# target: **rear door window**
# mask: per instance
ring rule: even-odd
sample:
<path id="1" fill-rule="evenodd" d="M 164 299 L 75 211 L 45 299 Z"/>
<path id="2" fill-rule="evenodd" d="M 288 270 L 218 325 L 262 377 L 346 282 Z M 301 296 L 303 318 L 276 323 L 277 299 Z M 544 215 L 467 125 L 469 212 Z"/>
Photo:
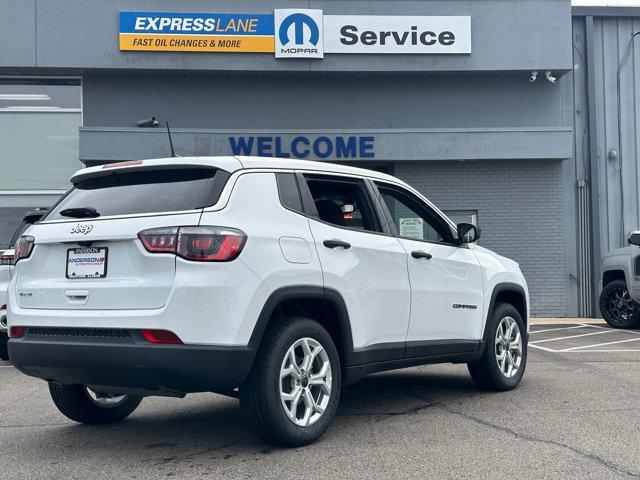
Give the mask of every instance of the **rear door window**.
<path id="1" fill-rule="evenodd" d="M 60 212 L 70 209 L 95 209 L 99 216 L 123 215 L 194 210 L 214 205 L 218 200 L 225 184 L 230 175 L 225 171 L 208 168 L 193 168 L 189 169 L 171 169 L 109 174 L 79 182 L 58 204 L 53 207 L 46 220 L 73 219 L 73 217 L 61 215 Z"/>
<path id="2" fill-rule="evenodd" d="M 304 175 L 320 220 L 344 228 L 376 232 L 380 231 L 375 214 L 363 181 L 359 179 L 351 179 L 340 177 L 330 177 L 311 175 Z"/>

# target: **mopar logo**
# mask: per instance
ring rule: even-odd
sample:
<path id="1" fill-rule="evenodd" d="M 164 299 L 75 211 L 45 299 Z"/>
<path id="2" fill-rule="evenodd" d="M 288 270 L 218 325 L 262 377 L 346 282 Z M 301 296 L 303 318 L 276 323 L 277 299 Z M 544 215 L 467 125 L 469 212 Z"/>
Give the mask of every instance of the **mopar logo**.
<path id="1" fill-rule="evenodd" d="M 275 31 L 275 50 L 276 58 L 323 58 L 324 51 L 322 26 L 323 22 L 322 10 L 302 9 L 276 9 L 274 13 Z"/>
<path id="2" fill-rule="evenodd" d="M 93 225 L 77 224 L 71 229 L 70 233 L 73 234 L 83 234 L 85 235 L 92 231 L 93 227 Z"/>
<path id="3" fill-rule="evenodd" d="M 318 44 L 319 38 L 319 28 L 315 21 L 307 15 L 302 13 L 297 13 L 287 16 L 279 27 L 279 39 L 283 46 L 288 44 L 290 40 L 288 32 L 289 28 L 294 24 L 295 40 L 295 45 L 305 45 L 304 36 L 305 25 L 310 31 L 310 37 L 309 42 L 315 46 Z"/>

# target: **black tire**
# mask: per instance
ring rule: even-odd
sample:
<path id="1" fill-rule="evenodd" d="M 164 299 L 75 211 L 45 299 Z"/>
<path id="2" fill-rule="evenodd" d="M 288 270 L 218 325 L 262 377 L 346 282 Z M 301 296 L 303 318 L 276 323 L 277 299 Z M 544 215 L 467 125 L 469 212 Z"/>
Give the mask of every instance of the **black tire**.
<path id="1" fill-rule="evenodd" d="M 312 443 L 322 436 L 329 426 L 337 411 L 339 402 L 341 386 L 341 372 L 339 356 L 331 336 L 320 324 L 308 318 L 300 317 L 286 317 L 277 321 L 269 327 L 262 340 L 252 370 L 247 379 L 240 389 L 240 402 L 248 422 L 255 433 L 261 439 L 276 446 L 297 447 Z M 330 392 L 325 410 L 316 422 L 304 427 L 296 425 L 286 414 L 280 396 L 280 370 L 288 350 L 296 341 L 307 337 L 317 341 L 324 349 L 330 363 L 332 379 Z"/>
<path id="2" fill-rule="evenodd" d="M 121 420 L 130 415 L 137 407 L 140 403 L 143 397 L 128 395 L 120 402 L 111 406 L 103 406 L 94 401 L 87 391 L 86 387 L 79 385 L 62 385 L 53 383 L 49 383 L 49 389 L 53 401 L 62 414 L 74 421 L 85 424 L 94 425 L 113 423 Z"/>
<path id="3" fill-rule="evenodd" d="M 8 338 L 7 334 L 3 333 L 0 333 L 0 360 L 7 360 L 9 359 L 8 352 Z"/>
<path id="4" fill-rule="evenodd" d="M 600 309 L 604 319 L 612 328 L 625 329 L 637 328 L 640 324 L 640 305 L 631 299 L 628 292 L 625 280 L 615 280 L 604 287 L 599 299 Z"/>
<path id="5" fill-rule="evenodd" d="M 481 358 L 477 361 L 468 363 L 468 368 L 474 382 L 478 387 L 486 390 L 501 391 L 506 391 L 517 387 L 523 377 L 526 366 L 527 356 L 527 339 L 525 326 L 522 318 L 515 307 L 506 303 L 500 303 L 495 306 L 493 313 L 488 321 L 487 330 L 487 344 Z M 500 369 L 496 355 L 496 332 L 502 320 L 511 317 L 517 324 L 520 331 L 522 342 L 522 350 L 520 362 L 518 369 L 513 377 L 507 378 Z"/>

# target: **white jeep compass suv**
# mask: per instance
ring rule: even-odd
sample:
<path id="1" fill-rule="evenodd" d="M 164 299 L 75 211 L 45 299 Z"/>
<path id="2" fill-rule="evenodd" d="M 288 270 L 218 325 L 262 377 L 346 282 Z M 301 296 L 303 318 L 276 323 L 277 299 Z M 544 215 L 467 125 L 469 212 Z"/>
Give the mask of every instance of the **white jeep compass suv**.
<path id="1" fill-rule="evenodd" d="M 261 438 L 279 445 L 296 446 L 310 443 L 323 435 L 337 411 L 341 388 L 372 372 L 438 362 L 467 363 L 473 379 L 480 387 L 503 391 L 517 387 L 524 373 L 527 356 L 529 304 L 526 282 L 517 264 L 474 244 L 480 232 L 471 224 L 456 225 L 417 191 L 394 177 L 367 170 L 316 162 L 243 157 L 182 158 L 117 163 L 80 170 L 72 178 L 73 188 L 16 244 L 16 269 L 8 291 L 9 358 L 19 371 L 46 380 L 55 405 L 71 420 L 93 424 L 115 422 L 132 413 L 145 395 L 182 396 L 191 392 L 213 392 L 238 397 L 250 424 Z"/>

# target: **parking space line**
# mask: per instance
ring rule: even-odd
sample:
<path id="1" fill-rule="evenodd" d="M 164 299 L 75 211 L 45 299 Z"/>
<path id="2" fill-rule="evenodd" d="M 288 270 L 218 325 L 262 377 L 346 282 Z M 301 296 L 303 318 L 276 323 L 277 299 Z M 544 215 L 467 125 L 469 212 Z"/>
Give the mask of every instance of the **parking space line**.
<path id="1" fill-rule="evenodd" d="M 529 341 L 528 347 L 529 347 L 541 350 L 552 353 L 557 353 L 558 351 L 559 350 L 552 349 L 534 344 L 530 342 Z"/>
<path id="2" fill-rule="evenodd" d="M 605 330 L 614 331 L 632 334 L 636 335 L 640 335 L 640 332 L 636 331 L 637 330 L 619 329 L 615 329 L 611 327 L 607 327 L 598 325 L 589 325 L 593 328 L 603 329 Z"/>
<path id="3" fill-rule="evenodd" d="M 555 328 L 551 328 L 540 330 L 533 330 L 528 333 L 532 334 L 543 333 L 547 332 L 563 330 L 578 329 L 587 327 L 591 327 L 591 325 L 579 324 L 581 325 L 566 327 Z"/>
<path id="4" fill-rule="evenodd" d="M 640 349 L 608 349 L 604 350 L 581 350 L 566 352 L 567 353 L 613 353 L 634 352 L 640 352 Z"/>
<path id="5" fill-rule="evenodd" d="M 530 344 L 536 344 L 548 342 L 557 341 L 568 339 L 576 338 L 595 335 L 611 333 L 612 332 L 617 332 L 617 330 L 610 329 L 607 331 L 600 331 L 582 334 L 567 336 L 562 337 L 558 337 L 530 342 Z"/>
<path id="6" fill-rule="evenodd" d="M 561 350 L 557 350 L 557 352 L 569 352 L 591 348 L 609 345 L 639 341 L 640 341 L 640 337 L 624 340 L 603 343 L 591 345 L 579 346 Z"/>

